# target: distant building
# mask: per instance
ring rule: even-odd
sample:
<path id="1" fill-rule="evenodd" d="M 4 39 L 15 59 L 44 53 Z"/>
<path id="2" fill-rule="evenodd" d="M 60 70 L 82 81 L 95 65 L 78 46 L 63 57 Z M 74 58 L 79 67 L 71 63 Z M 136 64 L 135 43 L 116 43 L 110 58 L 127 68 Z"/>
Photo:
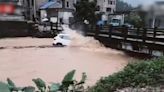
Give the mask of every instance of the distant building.
<path id="1" fill-rule="evenodd" d="M 145 21 L 146 27 L 152 28 L 156 27 L 160 28 L 164 28 L 164 1 L 159 1 L 161 2 L 157 2 L 154 4 L 149 6 L 145 6 L 140 9 L 146 12 L 146 16 L 145 14 L 146 18 Z"/>
<path id="2" fill-rule="evenodd" d="M 63 8 L 64 7 L 66 9 L 70 9 L 74 10 L 75 8 L 74 9 L 74 4 L 76 4 L 77 0 L 63 0 L 64 2 Z"/>
<path id="3" fill-rule="evenodd" d="M 115 12 L 116 10 L 116 0 L 97 0 L 97 5 L 99 8 L 99 12 L 101 12 L 107 14 L 111 14 Z"/>
<path id="4" fill-rule="evenodd" d="M 99 9 L 97 12 L 98 13 L 102 13 L 103 14 L 102 19 L 103 20 L 108 20 L 109 16 L 109 14 L 113 14 L 116 10 L 116 0 L 97 0 L 97 5 Z"/>
<path id="5" fill-rule="evenodd" d="M 72 12 L 75 11 L 74 4 L 75 2 L 76 4 L 76 0 L 42 0 L 42 2 L 40 1 L 36 3 L 41 5 L 37 5 L 39 10 L 40 10 L 40 21 L 42 21 L 42 22 L 47 19 L 51 19 L 51 17 L 58 17 L 58 19 L 59 21 L 64 23 L 69 24 L 69 21 L 70 17 L 74 17 L 73 16 Z"/>
<path id="6" fill-rule="evenodd" d="M 23 5 L 24 4 L 24 0 L 0 0 L 0 20 L 8 21 L 6 20 L 15 21 L 24 21 L 25 19 L 24 12 L 26 11 Z"/>

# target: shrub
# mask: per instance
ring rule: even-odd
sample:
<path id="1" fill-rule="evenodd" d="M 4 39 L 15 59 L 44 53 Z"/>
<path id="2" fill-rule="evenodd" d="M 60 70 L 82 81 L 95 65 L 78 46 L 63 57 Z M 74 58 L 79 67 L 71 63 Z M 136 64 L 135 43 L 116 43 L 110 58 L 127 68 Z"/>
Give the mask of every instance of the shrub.
<path id="1" fill-rule="evenodd" d="M 119 72 L 107 77 L 103 78 L 102 78 L 98 81 L 96 85 L 89 89 L 90 92 L 112 92 L 118 90 L 116 89 L 120 89 L 128 87 L 132 87 L 133 88 L 138 87 L 142 87 L 151 86 L 155 87 L 160 85 L 164 85 L 164 57 L 160 58 L 156 58 L 156 59 L 142 61 L 135 63 L 128 64 L 124 69 L 123 71 Z"/>

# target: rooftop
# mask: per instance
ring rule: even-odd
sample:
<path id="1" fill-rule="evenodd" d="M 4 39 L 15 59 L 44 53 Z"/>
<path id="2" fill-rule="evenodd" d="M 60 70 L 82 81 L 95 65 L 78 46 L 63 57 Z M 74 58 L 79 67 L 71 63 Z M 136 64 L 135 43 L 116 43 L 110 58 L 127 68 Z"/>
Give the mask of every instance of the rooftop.
<path id="1" fill-rule="evenodd" d="M 62 8 L 62 2 L 58 0 L 52 0 L 50 1 L 44 2 L 40 7 L 40 9 L 44 9 L 57 8 Z"/>

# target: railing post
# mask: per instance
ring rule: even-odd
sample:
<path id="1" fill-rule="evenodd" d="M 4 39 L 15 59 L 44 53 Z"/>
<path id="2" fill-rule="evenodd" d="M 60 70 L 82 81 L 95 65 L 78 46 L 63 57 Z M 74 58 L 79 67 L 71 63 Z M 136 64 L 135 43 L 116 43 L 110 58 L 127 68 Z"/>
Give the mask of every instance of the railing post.
<path id="1" fill-rule="evenodd" d="M 84 31 L 84 36 L 87 36 L 88 31 L 90 31 L 89 25 L 86 25 L 85 23 L 84 28 L 85 26 Z"/>
<path id="2" fill-rule="evenodd" d="M 128 40 L 127 39 L 128 31 L 128 27 L 124 26 L 123 26 L 123 31 L 124 41 Z"/>
<path id="3" fill-rule="evenodd" d="M 140 28 L 138 26 L 137 31 L 137 36 L 141 35 L 140 34 Z"/>
<path id="4" fill-rule="evenodd" d="M 109 25 L 109 29 L 108 36 L 109 34 L 109 39 L 111 39 L 112 35 L 113 26 L 111 25 Z"/>
<path id="5" fill-rule="evenodd" d="M 153 38 L 156 38 L 157 32 L 157 27 L 154 28 Z"/>
<path id="6" fill-rule="evenodd" d="M 142 36 L 143 43 L 147 42 L 146 41 L 147 34 L 147 30 L 148 29 L 144 28 Z"/>
<path id="7" fill-rule="evenodd" d="M 96 39 L 99 35 L 100 28 L 99 25 L 96 25 L 95 36 Z"/>

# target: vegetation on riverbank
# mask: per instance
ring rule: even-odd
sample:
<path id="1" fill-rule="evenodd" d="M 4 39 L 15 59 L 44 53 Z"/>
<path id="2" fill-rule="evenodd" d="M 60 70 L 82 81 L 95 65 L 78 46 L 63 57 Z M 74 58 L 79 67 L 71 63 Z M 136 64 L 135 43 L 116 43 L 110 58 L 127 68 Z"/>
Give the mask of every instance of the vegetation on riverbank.
<path id="1" fill-rule="evenodd" d="M 75 70 L 73 70 L 71 71 L 65 75 L 65 76 L 62 82 L 60 83 L 52 83 L 51 85 L 47 85 L 41 78 L 33 79 L 32 81 L 35 83 L 38 90 L 39 91 L 36 91 L 36 88 L 32 86 L 22 87 L 17 87 L 14 82 L 10 79 L 8 77 L 7 82 L 7 83 L 0 82 L 0 92 L 59 92 L 59 91 L 62 92 L 84 92 L 84 88 L 83 84 L 85 83 L 87 77 L 85 73 L 82 74 L 82 79 L 79 81 L 74 80 L 73 78 L 75 74 Z"/>
<path id="2" fill-rule="evenodd" d="M 107 77 L 101 78 L 96 84 L 96 85 L 88 89 L 88 92 L 114 92 L 114 91 L 118 92 L 122 92 L 122 90 L 127 92 L 129 92 L 125 90 L 141 90 L 140 92 L 144 91 L 145 90 L 160 90 L 161 87 L 164 86 L 164 57 L 160 57 L 162 58 L 158 58 L 149 60 L 136 61 L 138 62 L 128 64 L 124 69 L 124 70 L 114 74 Z M 66 92 L 70 91 L 75 92 L 83 92 L 87 91 L 85 90 L 83 85 L 85 82 L 87 77 L 85 73 L 82 74 L 82 78 L 79 82 L 73 79 L 75 73 L 75 69 L 67 74 L 66 75 L 61 83 L 52 83 L 51 85 L 47 85 L 43 80 L 39 78 L 31 80 L 35 83 L 38 90 L 37 92 L 59 92 L 57 91 Z M 7 82 L 7 84 L 2 82 L 0 82 L 0 92 L 24 92 L 36 92 L 36 91 L 36 88 L 32 86 L 22 87 L 17 87 L 8 77 Z"/>
<path id="3" fill-rule="evenodd" d="M 148 86 L 154 87 L 158 87 L 164 85 L 164 57 L 160 58 L 159 58 L 148 60 L 138 61 L 137 63 L 133 63 L 129 64 L 125 67 L 123 71 L 116 73 L 107 77 L 105 77 L 99 80 L 96 85 L 92 87 L 89 91 L 90 92 L 111 92 L 115 91 L 119 89 L 123 89 L 128 87 L 133 88 L 144 88 Z"/>

